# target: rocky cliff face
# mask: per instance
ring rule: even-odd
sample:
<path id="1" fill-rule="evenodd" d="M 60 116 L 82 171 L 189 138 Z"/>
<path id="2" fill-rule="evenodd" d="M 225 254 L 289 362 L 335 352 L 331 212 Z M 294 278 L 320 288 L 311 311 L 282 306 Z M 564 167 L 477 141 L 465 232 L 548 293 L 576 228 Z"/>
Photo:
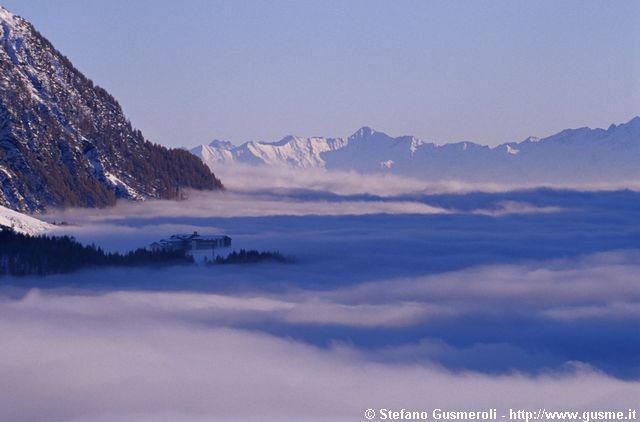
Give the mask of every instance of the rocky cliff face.
<path id="1" fill-rule="evenodd" d="M 200 160 L 183 150 L 165 148 L 147 141 L 139 130 L 134 129 L 113 97 L 82 74 L 25 20 L 0 7 L 0 204 L 20 211 L 38 211 L 50 206 L 105 206 L 113 204 L 117 198 L 143 199 L 148 198 L 178 198 L 183 188 L 206 189 L 220 189 L 223 185 Z"/>

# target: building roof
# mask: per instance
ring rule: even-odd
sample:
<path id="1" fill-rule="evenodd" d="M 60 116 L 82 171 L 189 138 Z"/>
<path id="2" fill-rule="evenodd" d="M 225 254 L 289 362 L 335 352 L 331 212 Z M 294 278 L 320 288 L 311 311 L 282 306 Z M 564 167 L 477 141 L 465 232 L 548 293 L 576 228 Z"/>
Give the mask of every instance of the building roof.
<path id="1" fill-rule="evenodd" d="M 172 241 L 198 240 L 220 240 L 229 237 L 225 235 L 200 235 L 196 230 L 191 234 L 177 234 L 170 236 L 170 238 L 165 240 Z"/>

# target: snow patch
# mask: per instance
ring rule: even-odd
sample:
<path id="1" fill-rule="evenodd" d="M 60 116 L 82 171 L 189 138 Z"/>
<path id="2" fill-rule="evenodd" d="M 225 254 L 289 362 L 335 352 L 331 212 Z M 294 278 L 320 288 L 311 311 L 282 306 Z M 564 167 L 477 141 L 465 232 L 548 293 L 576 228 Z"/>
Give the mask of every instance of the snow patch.
<path id="1" fill-rule="evenodd" d="M 388 160 L 380 163 L 381 168 L 386 169 L 390 169 L 393 167 L 394 163 L 394 161 L 392 160 Z"/>
<path id="2" fill-rule="evenodd" d="M 424 142 L 418 138 L 412 137 L 410 148 L 411 156 L 415 155 L 416 151 L 418 150 L 420 146 L 424 144 Z"/>
<path id="3" fill-rule="evenodd" d="M 144 200 L 145 198 L 134 189 L 132 188 L 117 177 L 109 172 L 105 172 L 104 174 L 106 178 L 115 188 L 125 192 L 130 197 L 137 200 Z"/>
<path id="4" fill-rule="evenodd" d="M 21 213 L 2 206 L 0 206 L 0 226 L 10 227 L 17 232 L 32 235 L 36 235 L 44 233 L 51 230 L 54 227 L 50 224 L 45 222 Z"/>
<path id="5" fill-rule="evenodd" d="M 0 166 L 0 173 L 5 175 L 7 179 L 8 178 L 12 178 L 12 174 L 5 168 L 6 167 Z M 0 178 L 1 181 L 3 179 L 1 178 Z"/>
<path id="6" fill-rule="evenodd" d="M 521 151 L 509 145 L 506 145 L 506 150 L 508 154 L 512 155 L 516 155 Z"/>
<path id="7" fill-rule="evenodd" d="M 6 22 L 6 23 L 12 25 L 10 26 L 15 26 L 18 22 L 17 16 L 10 12 L 6 9 L 4 7 L 0 6 L 0 21 Z"/>

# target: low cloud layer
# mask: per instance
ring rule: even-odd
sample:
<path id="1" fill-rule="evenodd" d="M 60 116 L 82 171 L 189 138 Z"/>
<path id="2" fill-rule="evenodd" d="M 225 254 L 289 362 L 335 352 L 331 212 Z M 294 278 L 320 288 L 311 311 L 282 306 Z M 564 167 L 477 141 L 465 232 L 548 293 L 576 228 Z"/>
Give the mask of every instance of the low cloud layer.
<path id="1" fill-rule="evenodd" d="M 0 330 L 5 345 L 0 352 L 0 419 L 16 421 L 61 421 L 362 420 L 366 408 L 452 409 L 495 408 L 626 409 L 635 405 L 639 392 L 640 304 L 640 233 L 637 228 L 639 194 L 632 191 L 582 192 L 545 189 L 467 193 L 404 191 L 367 193 L 310 185 L 313 189 L 293 188 L 284 184 L 252 192 L 194 193 L 187 202 L 126 203 L 107 210 L 68 210 L 50 214 L 45 218 L 77 224 L 55 228 L 57 233 L 66 233 L 109 250 L 129 250 L 178 232 L 226 233 L 232 237 L 234 249 L 278 250 L 297 259 L 293 264 L 106 269 L 40 278 L 4 279 L 0 302 Z"/>
<path id="2" fill-rule="evenodd" d="M 383 213 L 392 214 L 430 214 L 445 213 L 449 211 L 417 201 L 403 200 L 371 200 L 363 201 L 345 199 L 338 201 L 329 201 L 325 199 L 311 197 L 283 198 L 273 193 L 258 195 L 224 192 L 205 193 L 192 191 L 187 201 L 178 202 L 161 200 L 135 203 L 122 201 L 115 207 L 103 210 L 99 213 L 89 209 L 72 209 L 49 212 L 48 220 L 74 220 L 99 222 L 105 219 L 163 217 L 251 217 L 283 215 L 288 216 L 319 215 L 358 215 Z"/>
<path id="3" fill-rule="evenodd" d="M 432 362 L 383 362 L 366 352 L 345 344 L 322 348 L 251 330 L 208 324 L 193 318 L 193 311 L 206 312 L 215 305 L 226 310 L 272 312 L 282 308 L 279 302 L 251 299 L 239 304 L 219 297 L 214 300 L 165 296 L 143 293 L 121 293 L 91 297 L 32 293 L 21 300 L 3 300 L 0 304 L 0 327 L 4 345 L 0 350 L 0 419 L 16 421 L 127 421 L 274 420 L 361 420 L 364 409 L 381 407 L 427 409 L 437 407 L 455 409 L 510 408 L 609 409 L 630 407 L 640 393 L 640 383 L 613 379 L 582 364 L 569 363 L 564 374 L 529 376 L 516 373 L 498 376 L 486 375 L 470 371 L 451 372 Z"/>
<path id="4" fill-rule="evenodd" d="M 450 193 L 461 194 L 473 192 L 499 193 L 517 190 L 541 188 L 541 184 L 522 184 L 512 183 L 506 180 L 502 183 L 473 183 L 457 181 L 430 181 L 391 174 L 373 173 L 369 174 L 313 168 L 302 169 L 296 168 L 245 165 L 240 162 L 232 165 L 218 164 L 213 170 L 223 181 L 228 189 L 235 192 L 251 192 L 270 191 L 274 189 L 304 189 L 329 192 L 341 195 L 366 194 L 389 196 L 408 194 L 445 194 Z M 572 183 L 543 185 L 549 188 L 591 191 L 608 191 L 628 189 L 636 191 L 640 190 L 640 181 L 629 181 L 625 183 Z"/>
<path id="5" fill-rule="evenodd" d="M 640 336 L 629 336 L 628 330 L 640 324 L 640 285 L 635 281 L 640 270 L 637 250 L 517 265 L 494 265 L 416 277 L 349 283 L 331 288 L 306 287 L 304 265 L 297 282 L 282 284 L 260 283 L 259 272 L 276 279 L 289 271 L 287 266 L 260 266 L 244 269 L 236 268 L 233 286 L 220 282 L 230 274 L 209 267 L 172 268 L 161 271 L 130 270 L 91 271 L 63 277 L 68 287 L 74 286 L 71 294 L 49 289 L 23 292 L 7 290 L 4 311 L 28 313 L 36 320 L 55 320 L 61 317 L 119 322 L 189 324 L 196 326 L 251 330 L 325 348 L 344 343 L 368 353 L 372 359 L 388 362 L 424 362 L 449 368 L 499 374 L 515 371 L 532 374 L 561 370 L 573 361 L 621 378 L 640 379 L 640 364 L 636 351 L 640 344 Z M 153 291 L 109 290 L 107 280 L 133 278 L 137 285 L 160 290 Z"/>
<path id="6" fill-rule="evenodd" d="M 640 269 L 640 250 L 592 255 L 575 259 L 553 260 L 527 265 L 492 265 L 427 276 L 368 282 L 325 290 L 303 289 L 304 282 L 273 292 L 256 285 L 250 291 L 209 293 L 184 291 L 172 292 L 118 291 L 95 294 L 60 295 L 44 290 L 31 290 L 17 302 L 7 301 L 5 307 L 17 306 L 22 309 L 54 314 L 63 312 L 92 317 L 107 317 L 114 308 L 126 310 L 125 314 L 166 318 L 175 316 L 197 320 L 220 321 L 225 324 L 274 321 L 297 324 L 330 324 L 357 327 L 403 327 L 423 324 L 434 318 L 447 318 L 455 316 L 498 313 L 508 315 L 514 312 L 560 320 L 640 318 L 640 283 L 636 282 Z M 207 267 L 193 269 L 176 267 L 174 276 L 182 272 L 185 278 L 206 274 Z M 162 275 L 148 271 L 137 273 L 137 278 L 173 277 L 171 271 Z M 91 277 L 91 271 L 80 275 L 65 276 L 69 281 Z M 251 280 L 253 273 L 245 271 L 245 277 Z M 215 269 L 209 272 L 216 277 Z"/>

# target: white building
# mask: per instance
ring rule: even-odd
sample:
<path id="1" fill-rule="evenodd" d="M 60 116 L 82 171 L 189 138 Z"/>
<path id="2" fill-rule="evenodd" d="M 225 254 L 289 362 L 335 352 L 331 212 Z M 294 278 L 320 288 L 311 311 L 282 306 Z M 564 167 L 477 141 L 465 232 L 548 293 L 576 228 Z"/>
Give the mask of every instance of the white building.
<path id="1" fill-rule="evenodd" d="M 207 259 L 215 259 L 220 249 L 225 249 L 231 247 L 231 237 L 224 235 L 200 235 L 197 231 L 190 234 L 178 234 L 170 236 L 168 239 L 163 239 L 150 245 L 151 250 L 157 251 L 160 250 L 184 250 L 197 261 L 203 261 Z"/>

